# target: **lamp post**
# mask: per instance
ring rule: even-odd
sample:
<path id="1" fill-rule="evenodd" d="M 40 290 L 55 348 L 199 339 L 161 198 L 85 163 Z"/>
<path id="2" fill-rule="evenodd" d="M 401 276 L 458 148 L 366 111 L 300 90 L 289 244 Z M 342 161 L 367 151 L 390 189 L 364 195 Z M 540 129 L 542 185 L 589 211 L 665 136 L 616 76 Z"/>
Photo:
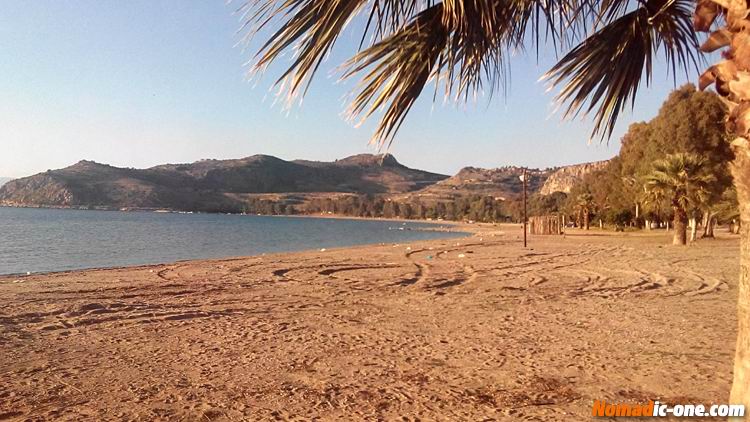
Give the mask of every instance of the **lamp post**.
<path id="1" fill-rule="evenodd" d="M 527 246 L 527 220 L 528 222 L 527 215 L 527 171 L 524 167 L 522 175 L 518 177 L 523 183 L 523 230 L 524 248 L 528 247 Z"/>

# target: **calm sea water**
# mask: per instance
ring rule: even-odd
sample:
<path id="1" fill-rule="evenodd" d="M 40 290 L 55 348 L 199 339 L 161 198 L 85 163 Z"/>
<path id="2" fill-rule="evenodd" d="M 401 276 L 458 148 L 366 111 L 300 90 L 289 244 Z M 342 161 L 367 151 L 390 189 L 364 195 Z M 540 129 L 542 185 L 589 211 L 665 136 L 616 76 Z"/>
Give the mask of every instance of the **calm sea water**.
<path id="1" fill-rule="evenodd" d="M 454 237 L 460 234 L 414 229 L 433 229 L 438 226 L 423 223 L 282 217 L 203 214 L 170 214 L 143 212 L 119 212 L 7 208 L 0 207 L 0 275 L 33 272 L 44 272 L 170 262 L 179 260 L 253 255 L 263 253 L 294 251 L 386 242 L 399 242 Z"/>

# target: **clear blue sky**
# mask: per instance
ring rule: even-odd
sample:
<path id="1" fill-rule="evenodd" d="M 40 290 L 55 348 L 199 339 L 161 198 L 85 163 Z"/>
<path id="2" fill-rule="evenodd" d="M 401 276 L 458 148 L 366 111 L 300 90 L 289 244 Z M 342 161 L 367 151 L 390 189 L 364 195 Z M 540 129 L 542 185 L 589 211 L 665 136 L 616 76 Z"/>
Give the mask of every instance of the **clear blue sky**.
<path id="1" fill-rule="evenodd" d="M 141 168 L 167 162 L 189 162 L 204 158 L 235 158 L 261 153 L 292 159 L 332 160 L 356 153 L 374 152 L 367 143 L 375 121 L 356 129 L 341 117 L 350 85 L 338 83 L 330 71 L 352 52 L 358 40 L 356 33 L 345 37 L 315 82 L 303 105 L 287 112 L 275 103 L 269 88 L 274 74 L 267 74 L 258 84 L 246 82 L 244 64 L 254 51 L 237 46 L 239 19 L 233 12 L 238 3 L 227 5 L 223 0 L 45 0 L 27 1 L 5 0 L 0 11 L 0 176 L 19 177 L 89 159 L 114 165 Z M 552 96 L 537 79 L 555 61 L 552 56 L 538 63 L 533 54 L 514 57 L 510 91 L 489 103 L 484 99 L 469 105 L 431 104 L 431 91 L 414 107 L 390 152 L 406 165 L 450 174 L 465 166 L 494 167 L 511 164 L 535 167 L 562 165 L 608 158 L 618 153 L 620 137 L 630 122 L 651 118 L 674 84 L 660 65 L 650 90 L 642 88 L 634 113 L 625 114 L 610 144 L 588 143 L 591 121 L 561 122 L 561 114 L 552 114 Z"/>

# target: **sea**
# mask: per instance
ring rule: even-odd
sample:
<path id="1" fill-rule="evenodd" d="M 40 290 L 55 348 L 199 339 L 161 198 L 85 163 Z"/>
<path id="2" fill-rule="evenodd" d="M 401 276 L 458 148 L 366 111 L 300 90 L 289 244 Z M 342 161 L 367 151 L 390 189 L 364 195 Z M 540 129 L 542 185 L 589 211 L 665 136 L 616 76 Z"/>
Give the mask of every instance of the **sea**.
<path id="1" fill-rule="evenodd" d="M 382 243 L 400 243 L 461 236 L 465 233 L 445 231 L 440 224 L 433 223 L 369 220 L 242 215 L 107 211 L 0 207 L 0 275 L 55 272 L 69 270 L 116 267 L 163 263 L 194 259 L 233 257 Z"/>

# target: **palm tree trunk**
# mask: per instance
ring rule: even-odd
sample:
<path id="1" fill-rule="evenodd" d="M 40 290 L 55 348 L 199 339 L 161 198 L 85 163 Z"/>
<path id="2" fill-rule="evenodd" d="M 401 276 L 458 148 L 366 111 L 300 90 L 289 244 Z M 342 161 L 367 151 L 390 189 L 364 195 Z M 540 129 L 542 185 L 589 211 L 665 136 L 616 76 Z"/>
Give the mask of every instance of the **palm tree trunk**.
<path id="1" fill-rule="evenodd" d="M 636 201 L 635 208 L 635 224 L 637 228 L 639 226 L 640 208 L 640 204 L 637 202 Z"/>
<path id="2" fill-rule="evenodd" d="M 678 207 L 674 207 L 674 219 L 673 224 L 674 228 L 673 243 L 675 245 L 686 245 L 687 241 L 687 216 L 685 211 Z"/>
<path id="3" fill-rule="evenodd" d="M 712 216 L 709 220 L 709 225 L 707 235 L 707 237 L 713 238 L 715 237 L 714 232 L 715 227 L 717 223 L 717 219 L 716 216 Z"/>
<path id="4" fill-rule="evenodd" d="M 735 141 L 735 159 L 732 165 L 732 171 L 734 178 L 734 183 L 737 190 L 740 213 L 741 259 L 738 302 L 738 334 L 734 367 L 734 374 L 733 385 L 730 398 L 730 403 L 744 404 L 746 408 L 750 408 L 750 143 L 746 141 L 739 143 Z"/>
<path id="5" fill-rule="evenodd" d="M 689 221 L 690 221 L 690 242 L 695 242 L 697 239 L 697 220 L 695 217 L 691 217 Z"/>
<path id="6" fill-rule="evenodd" d="M 707 210 L 703 212 L 703 223 L 702 221 L 703 227 L 703 233 L 700 237 L 708 237 L 708 224 L 713 216 L 712 212 Z"/>
<path id="7" fill-rule="evenodd" d="M 703 229 L 703 237 L 714 238 L 714 228 L 716 225 L 716 216 L 712 211 L 707 211 L 706 225 Z"/>
<path id="8" fill-rule="evenodd" d="M 589 211 L 585 209 L 583 213 L 583 218 L 584 222 L 585 230 L 589 230 L 590 226 L 589 215 Z"/>

